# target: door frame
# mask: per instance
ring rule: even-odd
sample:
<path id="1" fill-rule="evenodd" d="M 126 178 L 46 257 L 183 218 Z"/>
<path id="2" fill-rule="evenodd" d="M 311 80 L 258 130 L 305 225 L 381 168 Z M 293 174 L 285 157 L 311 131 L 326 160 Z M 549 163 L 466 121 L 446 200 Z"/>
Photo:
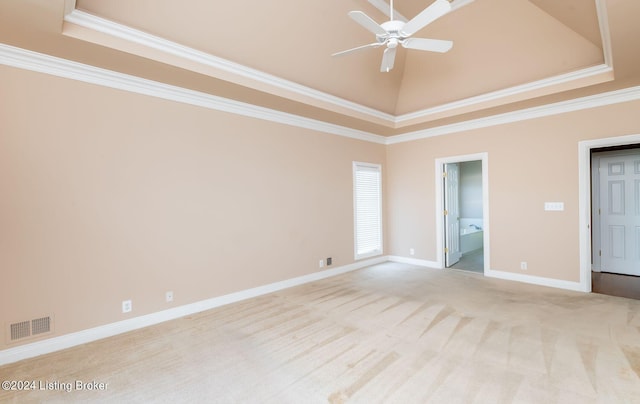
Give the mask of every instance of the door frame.
<path id="1" fill-rule="evenodd" d="M 591 184 L 591 150 L 597 148 L 628 145 L 640 143 L 640 134 L 629 135 L 591 140 L 582 141 L 578 143 L 579 177 L 579 226 L 580 278 L 580 290 L 586 292 L 592 292 L 591 276 L 592 266 L 592 238 L 591 231 L 592 227 L 591 208 L 592 189 Z"/>
<path id="2" fill-rule="evenodd" d="M 490 269 L 490 237 L 489 204 L 489 175 L 488 152 L 481 152 L 481 153 L 444 157 L 435 159 L 435 193 L 436 199 L 435 204 L 436 226 L 436 263 L 438 268 L 445 269 L 444 256 L 444 238 L 445 236 L 443 214 L 444 206 L 444 186 L 443 181 L 444 165 L 450 163 L 459 163 L 473 161 L 482 161 L 482 184 L 483 206 L 483 240 L 484 266 L 485 276 Z"/>

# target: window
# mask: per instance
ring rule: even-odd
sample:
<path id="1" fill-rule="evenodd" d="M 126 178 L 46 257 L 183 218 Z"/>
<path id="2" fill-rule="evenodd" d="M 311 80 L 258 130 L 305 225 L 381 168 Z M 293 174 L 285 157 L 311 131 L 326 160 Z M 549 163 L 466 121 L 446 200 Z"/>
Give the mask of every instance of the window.
<path id="1" fill-rule="evenodd" d="M 355 162 L 353 164 L 354 188 L 354 209 L 355 259 L 359 259 L 382 254 L 381 179 L 381 165 Z"/>

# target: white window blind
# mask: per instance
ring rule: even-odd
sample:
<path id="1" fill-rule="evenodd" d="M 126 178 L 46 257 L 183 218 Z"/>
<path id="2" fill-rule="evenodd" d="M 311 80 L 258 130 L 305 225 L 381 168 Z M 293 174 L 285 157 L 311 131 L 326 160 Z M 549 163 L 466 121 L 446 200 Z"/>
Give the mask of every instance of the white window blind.
<path id="1" fill-rule="evenodd" d="M 372 256 L 382 254 L 381 179 L 381 165 L 354 162 L 353 166 L 354 180 L 354 205 L 355 227 L 355 258 L 358 259 Z"/>

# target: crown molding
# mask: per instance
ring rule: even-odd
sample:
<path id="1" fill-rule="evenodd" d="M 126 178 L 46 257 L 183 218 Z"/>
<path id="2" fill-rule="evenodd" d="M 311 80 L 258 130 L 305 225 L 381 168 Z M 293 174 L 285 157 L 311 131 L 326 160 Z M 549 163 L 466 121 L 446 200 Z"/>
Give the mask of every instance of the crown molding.
<path id="1" fill-rule="evenodd" d="M 76 9 L 64 16 L 65 22 L 74 25 L 183 59 L 224 73 L 239 81 L 248 80 L 276 95 L 289 94 L 297 101 L 304 102 L 336 112 L 346 111 L 351 117 L 371 119 L 375 122 L 394 128 L 398 128 L 450 115 L 458 111 L 463 111 L 486 105 L 500 105 L 502 100 L 522 97 L 527 94 L 544 92 L 553 87 L 565 85 L 575 81 L 592 79 L 598 76 L 610 75 L 613 71 L 611 45 L 605 0 L 595 0 L 602 40 L 604 63 L 599 65 L 488 93 L 401 115 L 393 115 L 266 73 L 135 29 Z M 452 8 L 458 9 L 472 3 L 475 0 L 452 0 Z M 389 5 L 383 0 L 369 0 L 370 4 L 380 9 Z"/>
<path id="2" fill-rule="evenodd" d="M 279 123 L 360 140 L 381 144 L 385 144 L 386 138 L 375 134 L 271 109 L 158 82 L 104 69 L 11 46 L 4 44 L 0 44 L 0 64 L 112 88 L 202 107 L 210 109 Z"/>
<path id="3" fill-rule="evenodd" d="M 610 105 L 627 102 L 640 100 L 640 86 L 627 88 L 545 105 L 515 111 L 482 118 L 422 130 L 389 137 L 385 140 L 387 145 L 412 141 L 477 129 L 549 116 Z"/>
<path id="4" fill-rule="evenodd" d="M 153 49 L 171 55 L 249 80 L 266 85 L 271 88 L 295 94 L 310 99 L 318 101 L 323 104 L 325 109 L 327 104 L 385 122 L 391 127 L 395 121 L 395 116 L 383 112 L 291 81 L 206 53 L 159 37 L 82 11 L 76 9 L 64 17 L 65 22 Z"/>
<path id="5" fill-rule="evenodd" d="M 66 15 L 70 13 L 74 10 L 76 9 L 76 0 L 64 0 L 64 14 Z"/>
<path id="6" fill-rule="evenodd" d="M 531 92 L 542 90 L 547 88 L 597 76 L 612 73 L 613 69 L 609 66 L 605 64 L 599 65 L 529 83 L 512 87 L 506 89 L 488 93 L 473 97 L 402 115 L 397 116 L 395 120 L 397 125 L 401 127 L 404 123 L 415 121 L 425 117 L 457 110 L 461 110 L 476 105 L 493 102 L 502 99 L 512 97 Z"/>
<path id="7" fill-rule="evenodd" d="M 613 67 L 613 60 L 610 31 L 609 22 L 606 4 L 606 0 L 595 0 L 598 20 L 599 24 L 602 45 L 603 49 L 604 63 L 605 64 L 610 67 Z"/>
<path id="8" fill-rule="evenodd" d="M 329 134 L 380 144 L 390 145 L 460 132 L 576 111 L 627 102 L 640 100 L 640 86 L 632 87 L 545 105 L 432 128 L 388 137 L 275 110 L 145 79 L 23 49 L 0 43 L 0 64 L 98 85 L 206 108 L 313 130 Z"/>

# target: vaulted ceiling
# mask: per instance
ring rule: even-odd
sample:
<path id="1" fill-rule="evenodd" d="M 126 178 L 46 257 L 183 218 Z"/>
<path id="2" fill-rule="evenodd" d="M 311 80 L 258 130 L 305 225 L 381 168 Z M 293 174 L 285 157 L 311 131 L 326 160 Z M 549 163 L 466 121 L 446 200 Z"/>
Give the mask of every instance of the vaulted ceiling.
<path id="1" fill-rule="evenodd" d="M 639 0 L 452 0 L 452 11 L 413 35 L 419 37 L 453 40 L 453 50 L 443 54 L 400 48 L 393 71 L 380 73 L 381 49 L 370 49 L 340 57 L 331 57 L 334 52 L 374 42 L 375 36 L 346 16 L 350 10 L 361 10 L 380 23 L 387 21 L 385 0 L 329 0 L 310 2 L 295 0 L 260 1 L 162 0 L 3 0 L 0 4 L 0 42 L 144 78 L 386 136 L 463 120 L 640 84 L 640 29 L 636 21 L 640 13 Z M 409 19 L 431 4 L 432 0 L 395 0 L 396 11 Z"/>

